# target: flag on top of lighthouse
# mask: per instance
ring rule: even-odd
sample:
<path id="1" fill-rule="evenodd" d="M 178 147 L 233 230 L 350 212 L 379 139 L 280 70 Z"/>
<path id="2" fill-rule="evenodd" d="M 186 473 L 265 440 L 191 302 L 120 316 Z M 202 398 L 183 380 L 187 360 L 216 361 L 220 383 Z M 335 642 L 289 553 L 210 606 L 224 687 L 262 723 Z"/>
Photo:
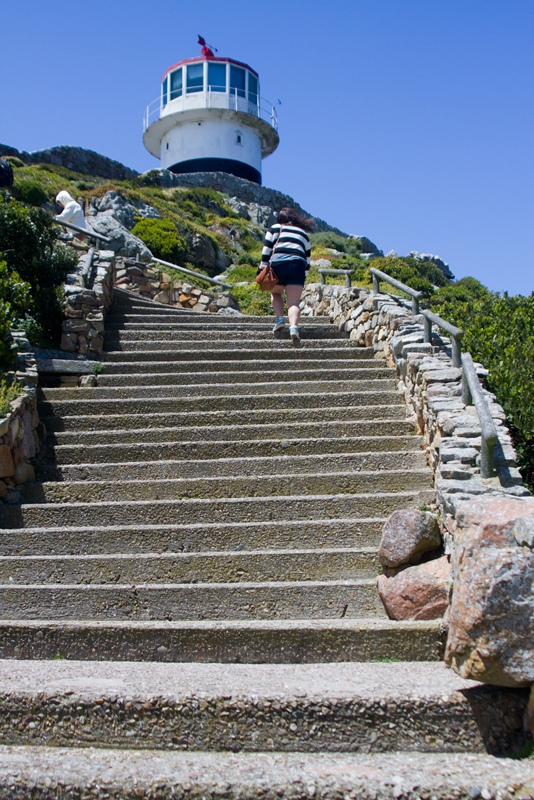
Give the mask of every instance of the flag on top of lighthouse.
<path id="1" fill-rule="evenodd" d="M 205 40 L 202 36 L 198 35 L 198 41 L 197 43 L 202 45 L 202 55 L 207 58 L 214 57 L 214 51 L 218 53 L 217 49 L 212 46 L 207 45 Z"/>

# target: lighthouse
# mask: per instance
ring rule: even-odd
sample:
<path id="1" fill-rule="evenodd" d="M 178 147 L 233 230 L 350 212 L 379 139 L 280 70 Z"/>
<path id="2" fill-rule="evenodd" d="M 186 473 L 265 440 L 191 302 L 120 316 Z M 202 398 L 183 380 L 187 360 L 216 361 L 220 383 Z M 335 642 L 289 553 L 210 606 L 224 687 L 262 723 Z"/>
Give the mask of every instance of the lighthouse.
<path id="1" fill-rule="evenodd" d="M 160 96 L 148 106 L 145 113 L 143 142 L 149 152 L 160 159 L 162 168 L 178 173 L 211 172 L 225 172 L 261 185 L 261 160 L 274 152 L 279 142 L 277 115 L 275 107 L 260 97 L 259 74 L 248 65 L 230 58 L 218 58 L 199 36 L 199 41 L 203 46 L 201 56 L 180 61 L 167 69 L 162 78 Z"/>

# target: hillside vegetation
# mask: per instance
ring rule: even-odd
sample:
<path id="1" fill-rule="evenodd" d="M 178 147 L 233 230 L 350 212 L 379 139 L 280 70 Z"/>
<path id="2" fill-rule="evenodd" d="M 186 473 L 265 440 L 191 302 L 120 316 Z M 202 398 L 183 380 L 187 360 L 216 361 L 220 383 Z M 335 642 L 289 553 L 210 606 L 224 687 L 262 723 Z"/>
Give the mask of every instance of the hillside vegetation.
<path id="1" fill-rule="evenodd" d="M 160 188 L 149 173 L 129 181 L 112 182 L 47 164 L 27 166 L 17 159 L 11 158 L 15 173 L 14 200 L 0 194 L 0 363 L 5 369 L 13 362 L 8 333 L 12 322 L 22 322 L 33 344 L 58 344 L 61 319 L 61 285 L 77 256 L 63 247 L 49 213 L 39 208 L 44 202 L 52 212 L 54 197 L 64 188 L 74 197 L 94 206 L 110 191 L 131 204 L 155 208 L 156 218 L 141 215 L 133 220 L 130 231 L 144 242 L 155 256 L 209 275 L 220 274 L 229 283 L 245 314 L 272 315 L 269 296 L 259 291 L 254 280 L 260 258 L 265 228 L 220 192 L 204 188 Z M 374 266 L 427 295 L 429 307 L 465 331 L 464 347 L 490 370 L 488 385 L 503 406 L 511 426 L 525 478 L 534 484 L 534 297 L 512 297 L 495 294 L 471 277 L 451 283 L 434 263 L 410 258 L 376 258 L 371 261 L 361 260 L 361 242 L 332 233 L 312 234 L 312 260 L 326 259 L 333 268 L 353 269 L 353 283 L 368 289 L 372 285 L 369 267 Z M 318 282 L 320 275 L 313 265 L 308 274 L 308 282 Z M 343 276 L 327 278 L 328 283 L 344 284 Z M 382 290 L 402 294 L 384 285 Z M 199 289 L 208 285 L 199 282 Z"/>

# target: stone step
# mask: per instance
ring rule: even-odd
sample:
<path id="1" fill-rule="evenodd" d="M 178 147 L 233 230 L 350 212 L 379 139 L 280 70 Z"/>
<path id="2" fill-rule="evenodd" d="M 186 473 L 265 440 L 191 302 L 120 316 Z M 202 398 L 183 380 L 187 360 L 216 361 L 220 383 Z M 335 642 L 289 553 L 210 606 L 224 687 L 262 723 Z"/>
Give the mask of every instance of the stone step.
<path id="1" fill-rule="evenodd" d="M 338 357 L 336 353 L 349 350 L 352 358 L 374 359 L 374 351 L 359 347 L 353 340 L 347 339 L 343 340 L 326 338 L 318 340 L 304 336 L 297 344 L 289 339 L 272 337 L 262 338 L 250 336 L 246 338 L 228 338 L 217 335 L 210 338 L 167 338 L 164 333 L 155 332 L 154 337 L 136 335 L 132 340 L 114 341 L 105 334 L 109 346 L 105 346 L 104 360 L 109 363 L 111 353 L 136 351 L 141 353 L 150 351 L 161 352 L 174 351 L 178 360 L 180 352 L 198 352 L 198 358 L 202 358 L 205 351 L 213 351 L 213 357 L 220 351 L 234 352 L 245 349 L 253 354 L 249 358 L 256 357 L 260 350 L 263 358 L 265 352 L 275 351 L 275 353 L 299 353 L 318 350 L 333 353 L 332 358 Z M 225 357 L 217 355 L 217 358 Z"/>
<path id="2" fill-rule="evenodd" d="M 78 416 L 82 414 L 95 415 L 102 415 L 122 413 L 144 414 L 150 416 L 154 413 L 176 412 L 185 411 L 192 414 L 203 411 L 228 410 L 236 410 L 236 404 L 242 410 L 256 410 L 259 417 L 277 415 L 289 408 L 312 408 L 336 405 L 362 405 L 366 403 L 373 405 L 382 404 L 393 405 L 400 399 L 397 392 L 388 388 L 371 391 L 367 390 L 312 392 L 288 392 L 280 394 L 266 392 L 262 394 L 240 396 L 236 401 L 236 396 L 231 394 L 199 395 L 188 397 L 181 397 L 173 395 L 166 397 L 142 397 L 128 399 L 128 395 L 114 399 L 71 399 L 46 401 L 39 404 L 38 409 L 40 416 Z"/>
<path id="3" fill-rule="evenodd" d="M 166 553 L 87 555 L 13 556 L 0 557 L 0 584 L 74 584 L 146 584 L 155 583 L 174 584 L 279 582 L 349 580 L 375 577 L 378 573 L 378 557 L 376 549 L 324 548 L 318 550 L 276 550 L 264 548 L 260 550 L 174 553 Z"/>
<path id="4" fill-rule="evenodd" d="M 36 483 L 28 483 L 24 488 L 24 500 L 28 503 L 65 503 L 71 501 L 82 502 L 183 499 L 196 498 L 213 499 L 217 498 L 268 497 L 280 496 L 289 491 L 302 496 L 325 494 L 368 494 L 386 491 L 399 492 L 413 490 L 432 489 L 433 475 L 429 468 L 416 470 L 350 471 L 343 472 L 270 475 L 243 475 L 220 477 L 169 478 L 131 480 L 124 478 L 113 481 L 106 480 L 102 481 L 91 480 Z"/>
<path id="5" fill-rule="evenodd" d="M 259 331 L 272 331 L 275 320 L 274 316 L 263 317 L 261 321 L 257 319 L 244 321 L 242 317 L 230 316 L 225 318 L 215 317 L 211 314 L 199 316 L 193 315 L 186 317 L 166 311 L 162 311 L 146 313 L 139 309 L 123 314 L 117 314 L 112 311 L 106 318 L 106 328 L 111 331 L 121 328 L 133 330 L 153 329 L 165 325 L 180 326 L 194 330 L 219 330 L 225 333 L 242 330 Z M 338 330 L 330 321 L 329 317 L 302 317 L 299 323 L 300 328 L 331 328 Z"/>
<path id="6" fill-rule="evenodd" d="M 364 662 L 382 660 L 440 661 L 443 657 L 445 630 L 442 621 L 393 621 L 385 618 L 357 619 L 344 618 L 324 620 L 181 621 L 168 622 L 65 620 L 58 621 L 0 620 L 0 658 L 49 659 L 59 657 L 63 659 L 166 662 L 307 664 L 351 661 Z"/>
<path id="7" fill-rule="evenodd" d="M 0 619 L 18 619 L 165 620 L 215 620 L 369 618 L 387 616 L 378 594 L 375 578 L 334 581 L 278 581 L 274 582 L 210 583 L 80 584 L 0 584 Z"/>
<path id="8" fill-rule="evenodd" d="M 292 342 L 280 343 L 266 342 L 260 346 L 244 348 L 242 342 L 237 342 L 235 348 L 228 347 L 228 342 L 224 342 L 224 347 L 217 349 L 212 342 L 204 349 L 200 345 L 190 348 L 165 349 L 157 352 L 157 358 L 154 351 L 149 349 L 132 352 L 109 352 L 104 354 L 105 372 L 113 363 L 140 363 L 147 361 L 157 364 L 167 361 L 178 363 L 188 361 L 211 360 L 251 360 L 260 358 L 264 360 L 293 361 L 313 359 L 319 361 L 329 358 L 342 359 L 369 359 L 369 351 L 364 348 L 358 348 L 348 340 L 345 347 L 340 347 L 336 341 L 335 346 L 325 347 L 323 342 L 320 346 L 314 346 L 316 342 L 304 342 L 296 347 Z M 157 366 L 153 371 L 157 371 L 161 368 Z"/>
<path id="9" fill-rule="evenodd" d="M 125 330 L 119 328 L 106 331 L 107 349 L 115 349 L 114 345 L 138 341 L 181 342 L 184 338 L 190 341 L 220 341 L 223 330 L 222 326 L 207 324 L 199 326 L 167 330 L 160 328 L 145 331 Z M 284 329 L 273 334 L 272 329 L 274 318 L 269 324 L 269 328 L 262 329 L 245 327 L 233 330 L 223 337 L 228 340 L 241 341 L 247 343 L 254 341 L 260 342 L 266 339 L 273 341 L 288 341 L 290 337 L 288 324 Z M 320 327 L 299 325 L 299 332 L 302 340 L 347 340 L 347 335 L 339 332 L 338 326 L 333 325 Z"/>
<path id="10" fill-rule="evenodd" d="M 268 475 L 238 475 L 221 477 L 153 478 L 149 477 L 133 480 L 128 479 L 126 474 L 116 480 L 105 480 L 53 481 L 27 484 L 24 488 L 24 502 L 32 503 L 97 502 L 103 500 L 122 500 L 206 498 L 267 497 L 280 495 L 289 490 L 300 495 L 372 493 L 386 491 L 406 491 L 416 489 L 431 489 L 433 479 L 431 471 L 427 467 L 419 469 L 386 470 L 371 472 L 365 471 L 307 472 L 298 474 Z"/>
<path id="11" fill-rule="evenodd" d="M 402 753 L 405 768 L 412 754 L 418 759 L 422 753 L 510 753 L 523 744 L 522 717 L 529 691 L 486 686 L 461 679 L 441 664 L 424 662 L 307 664 L 193 664 L 68 661 L 4 661 L 0 682 L 1 711 L 0 734 L 3 745 L 88 746 L 137 749 L 192 750 L 196 759 L 202 751 L 218 751 L 212 757 L 221 758 L 229 750 L 236 768 L 240 763 L 236 750 L 262 755 L 273 750 L 313 754 L 313 764 L 321 753 L 367 753 Z M 387 797 L 419 797 L 413 783 L 404 793 L 396 790 L 395 770 L 389 768 Z M 528 762 L 518 762 L 522 770 L 510 794 L 517 799 L 526 776 L 533 776 Z M 343 793 L 347 791 L 345 769 L 335 770 L 335 779 L 343 784 Z M 471 762 L 470 787 L 485 779 L 472 771 L 476 761 Z M 219 781 L 216 796 L 229 794 L 228 785 Z M 313 795 L 302 785 L 293 798 Z M 93 751 L 93 776 L 98 769 L 99 755 Z M 264 783 L 263 792 L 277 785 Z M 121 762 L 115 749 L 114 762 Z M 137 756 L 144 763 L 145 752 Z"/>
<path id="12" fill-rule="evenodd" d="M 184 369 L 177 371 L 170 371 L 167 365 L 156 375 L 152 372 L 146 373 L 142 372 L 116 375 L 102 374 L 98 376 L 98 387 L 131 387 L 154 386 L 156 381 L 158 387 L 173 385 L 182 386 L 196 384 L 242 385 L 245 379 L 252 385 L 274 385 L 281 383 L 288 389 L 288 382 L 292 390 L 301 386 L 305 389 L 307 383 L 312 381 L 317 384 L 335 381 L 343 384 L 349 381 L 360 381 L 363 388 L 367 387 L 372 388 L 373 384 L 368 385 L 367 381 L 386 378 L 394 379 L 393 387 L 396 385 L 396 373 L 390 368 L 376 363 L 369 367 L 359 367 L 347 366 L 347 362 L 341 362 L 343 367 L 325 368 L 317 367 L 309 369 L 249 369 L 241 368 L 237 370 L 203 370 L 195 372 Z M 255 362 L 255 366 L 259 367 L 259 362 Z M 222 363 L 228 366 L 228 361 Z"/>
<path id="13" fill-rule="evenodd" d="M 354 519 L 329 517 L 316 519 L 232 523 L 214 522 L 179 524 L 149 524 L 142 522 L 136 525 L 91 525 L 87 527 L 72 527 L 20 528 L 0 530 L 0 555 L 93 555 L 119 553 L 200 552 L 218 550 L 223 542 L 226 549 L 238 552 L 259 549 L 267 542 L 271 548 L 287 549 L 291 548 L 314 549 L 337 547 L 356 548 L 378 548 L 385 518 Z"/>
<path id="14" fill-rule="evenodd" d="M 253 410 L 195 412 L 194 416 L 186 412 L 152 413 L 149 418 L 143 414 L 121 414 L 70 416 L 41 416 L 41 420 L 48 431 L 70 431 L 77 437 L 84 437 L 84 432 L 105 431 L 108 435 L 117 430 L 117 437 L 132 435 L 137 442 L 142 431 L 143 439 L 150 440 L 150 431 L 168 440 L 173 438 L 170 432 L 185 428 L 220 427 L 222 431 L 228 426 L 257 424 L 257 412 Z M 406 407 L 398 405 L 384 405 L 346 406 L 338 408 L 284 409 L 284 424 L 277 425 L 277 434 L 285 435 L 285 426 L 297 423 L 304 423 L 307 427 L 302 429 L 306 434 L 314 436 L 325 436 L 350 435 L 363 428 L 351 428 L 352 424 L 368 422 L 375 425 L 382 420 L 390 421 L 399 420 L 406 424 L 406 431 L 414 432 L 413 425 L 406 420 Z M 258 430 L 267 431 L 260 423 Z M 151 427 L 145 428 L 148 423 Z"/>
<path id="15" fill-rule="evenodd" d="M 84 790 L 95 800 L 111 798 L 158 797 L 181 800 L 186 796 L 206 798 L 223 796 L 229 800 L 241 800 L 273 795 L 282 800 L 314 796 L 339 800 L 349 797 L 385 799 L 412 796 L 444 800 L 456 797 L 497 797 L 501 800 L 512 800 L 518 796 L 513 787 L 520 786 L 523 800 L 534 796 L 534 763 L 482 754 L 395 752 L 362 754 L 264 752 L 252 753 L 191 752 L 187 753 L 157 750 L 144 750 L 142 756 L 134 749 L 99 748 L 97 759 L 90 741 L 74 749 L 38 745 L 0 746 L 0 791 L 4 800 L 19 800 L 23 797 L 40 797 L 48 800 L 81 797 Z M 67 745 L 64 735 L 59 739 Z"/>
<path id="16" fill-rule="evenodd" d="M 293 397 L 297 394 L 314 395 L 325 395 L 335 385 L 336 394 L 351 392 L 368 393 L 372 396 L 386 392 L 396 395 L 396 383 L 388 369 L 383 376 L 378 370 L 371 372 L 371 377 L 361 377 L 353 379 L 345 379 L 340 376 L 322 380 L 298 380 L 296 374 L 293 380 L 272 381 L 264 379 L 262 373 L 250 374 L 250 381 L 243 380 L 249 377 L 246 373 L 240 373 L 241 382 L 208 382 L 205 375 L 198 376 L 201 382 L 188 382 L 188 376 L 159 375 L 147 375 L 148 381 L 142 381 L 140 386 L 136 379 L 133 385 L 63 388 L 48 388 L 40 390 L 40 397 L 52 403 L 71 400 L 82 403 L 91 402 L 100 403 L 107 400 L 131 400 L 139 397 L 143 402 L 150 398 L 160 399 L 178 397 L 179 399 L 200 397 L 204 398 L 236 395 L 248 401 L 252 395 L 266 396 L 281 395 Z"/>
<path id="17" fill-rule="evenodd" d="M 137 442 L 135 436 L 130 443 L 112 443 L 57 445 L 49 456 L 55 465 L 67 465 L 103 463 L 121 463 L 126 461 L 149 462 L 157 460 L 167 461 L 254 457 L 349 453 L 354 452 L 367 452 L 371 449 L 387 451 L 410 449 L 405 437 L 398 436 L 390 437 L 387 432 L 387 426 L 381 427 L 375 423 L 375 430 L 383 432 L 375 437 L 345 437 L 338 440 L 332 437 L 318 438 L 297 438 L 293 430 L 293 438 L 277 439 L 250 439 L 247 431 L 235 429 L 218 431 L 203 429 L 198 431 L 199 438 L 173 442 L 170 432 L 167 438 L 153 437 L 153 441 Z M 413 450 L 419 449 L 421 442 L 413 437 Z M 188 434 L 195 433 L 197 429 L 189 429 Z M 393 430 L 397 429 L 396 425 L 391 424 Z M 224 439 L 224 434 L 230 438 Z"/>
<path id="18" fill-rule="evenodd" d="M 351 472 L 390 470 L 423 470 L 426 466 L 426 453 L 417 451 L 369 452 L 359 453 L 346 453 L 281 456 L 237 458 L 198 459 L 141 462 L 137 461 L 85 464 L 81 463 L 57 468 L 54 478 L 47 476 L 45 480 L 77 481 L 141 480 L 153 480 L 173 478 L 199 478 L 244 475 L 289 475 L 315 473 Z"/>
<path id="19" fill-rule="evenodd" d="M 62 504 L 27 504 L 19 506 L 6 505 L 0 506 L 0 528 L 93 526 L 111 525 L 169 525 L 208 522 L 228 523 L 251 522 L 258 524 L 267 521 L 302 520 L 331 518 L 349 518 L 354 520 L 389 516 L 394 510 L 413 507 L 433 499 L 435 492 L 415 491 L 383 492 L 373 494 L 304 496 L 286 495 L 275 497 L 257 497 L 208 500 L 204 499 L 117 501 L 106 501 L 95 503 L 74 502 Z"/>

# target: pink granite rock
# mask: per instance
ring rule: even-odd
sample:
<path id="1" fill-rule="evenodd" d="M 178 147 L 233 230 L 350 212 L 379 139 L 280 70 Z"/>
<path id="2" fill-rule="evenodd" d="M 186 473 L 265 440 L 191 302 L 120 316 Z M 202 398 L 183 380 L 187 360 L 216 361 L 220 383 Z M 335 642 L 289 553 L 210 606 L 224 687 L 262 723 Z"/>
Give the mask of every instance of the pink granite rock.
<path id="1" fill-rule="evenodd" d="M 379 554 L 380 563 L 384 566 L 393 568 L 404 564 L 418 563 L 423 553 L 437 549 L 441 544 L 441 537 L 438 524 L 434 516 L 428 512 L 424 512 L 414 509 L 407 509 L 394 512 L 386 522 L 383 528 Z"/>
<path id="2" fill-rule="evenodd" d="M 403 620 L 407 619 L 422 620 L 436 619 L 443 616 L 447 608 L 450 567 L 447 557 L 444 557 L 416 566 L 406 568 L 392 577 L 381 575 L 378 580 L 378 588 L 379 594 L 389 615 L 392 619 Z"/>
<path id="3" fill-rule="evenodd" d="M 452 558 L 453 593 L 448 618 L 449 631 L 445 658 L 447 664 L 463 677 L 498 685 L 516 687 L 534 684 L 534 552 L 528 544 L 531 540 L 530 532 L 534 523 L 534 499 L 521 499 L 485 497 L 467 502 L 460 508 Z"/>

